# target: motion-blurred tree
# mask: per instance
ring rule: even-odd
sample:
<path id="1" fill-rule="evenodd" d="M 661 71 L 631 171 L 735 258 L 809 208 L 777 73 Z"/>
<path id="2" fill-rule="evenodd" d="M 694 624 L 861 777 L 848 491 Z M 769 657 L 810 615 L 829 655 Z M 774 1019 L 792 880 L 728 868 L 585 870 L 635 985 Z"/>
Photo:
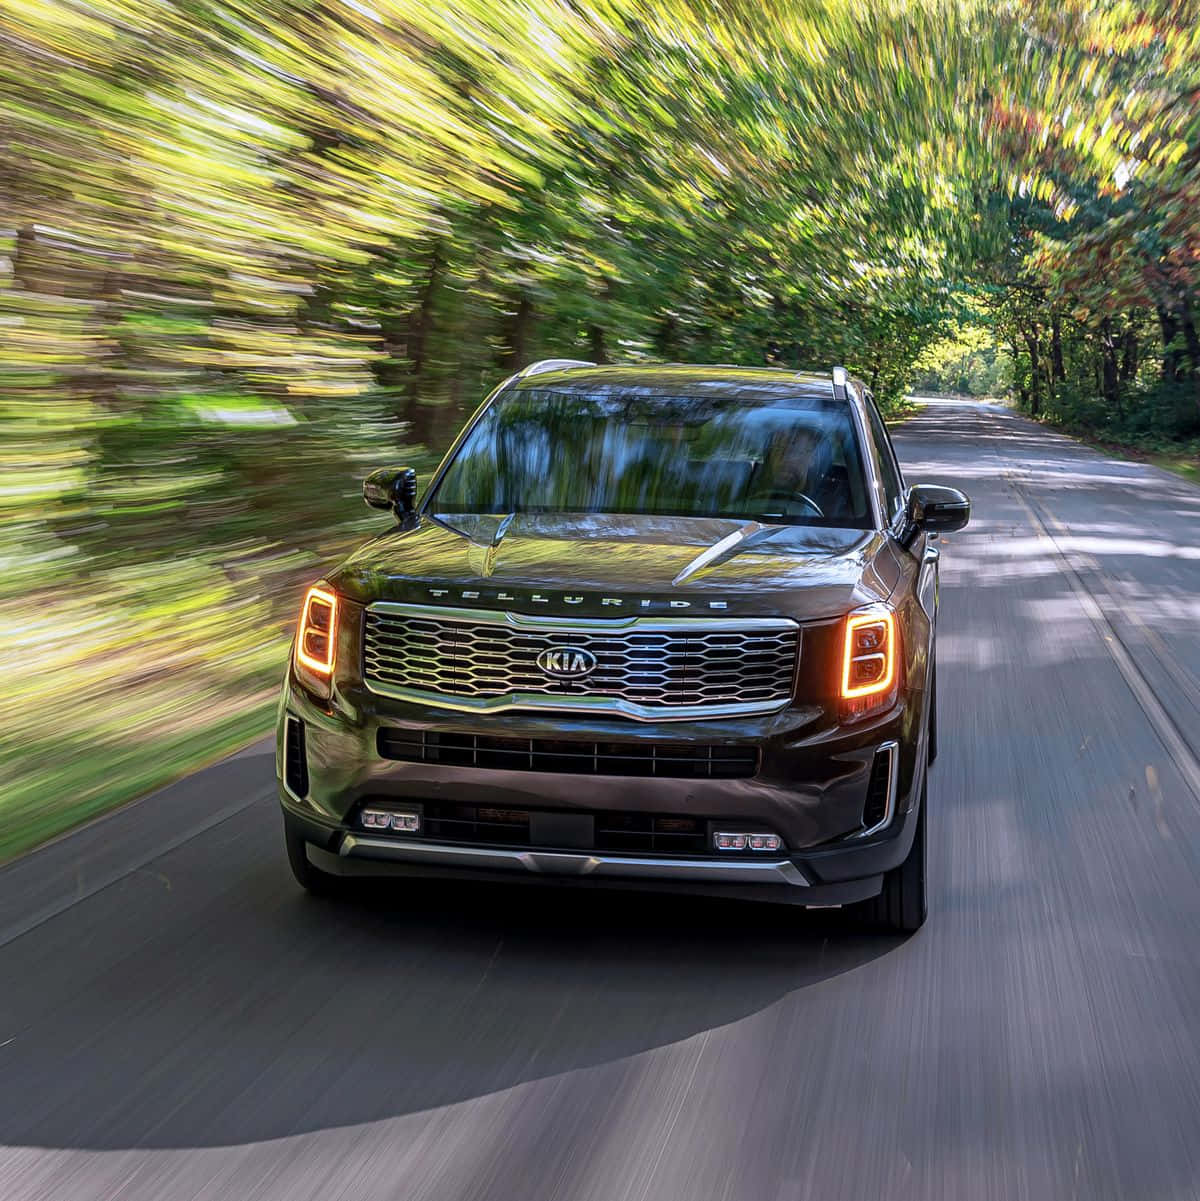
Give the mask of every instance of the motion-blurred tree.
<path id="1" fill-rule="evenodd" d="M 348 521 L 356 472 L 385 445 L 424 454 L 502 374 L 542 354 L 815 365 L 846 361 L 890 404 L 904 391 L 920 352 L 953 327 L 971 290 L 989 298 L 1019 391 L 1032 410 L 1112 422 L 1150 413 L 1164 430 L 1200 420 L 1196 290 L 1200 200 L 1200 27 L 1193 4 L 1163 1 L 1137 7 L 1021 0 L 998 7 L 968 0 L 852 5 L 843 0 L 680 0 L 648 7 L 631 0 L 484 0 L 185 5 L 175 0 L 0 0 L 0 199 L 6 218 L 1 373 L 7 506 L 4 589 L 180 548 L 244 557 Z"/>

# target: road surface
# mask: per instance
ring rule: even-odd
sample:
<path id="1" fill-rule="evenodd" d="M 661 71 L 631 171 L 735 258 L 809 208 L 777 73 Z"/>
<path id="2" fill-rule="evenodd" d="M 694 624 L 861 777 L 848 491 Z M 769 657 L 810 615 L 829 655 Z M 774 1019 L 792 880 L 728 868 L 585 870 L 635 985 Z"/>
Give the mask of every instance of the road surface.
<path id="1" fill-rule="evenodd" d="M 1146 466 L 1108 460 L 996 408 L 936 403 L 902 428 L 898 441 L 909 479 L 959 483 L 974 496 L 974 524 L 945 542 L 940 646 L 941 754 L 930 780 L 931 921 L 907 942 L 852 934 L 832 915 L 717 903 L 534 892 L 402 887 L 325 905 L 296 891 L 283 860 L 268 750 L 258 747 L 20 860 L 0 873 L 0 1196 L 5 1201 L 287 1199 L 670 1201 L 1183 1199 L 1200 1196 L 1200 491 Z"/>

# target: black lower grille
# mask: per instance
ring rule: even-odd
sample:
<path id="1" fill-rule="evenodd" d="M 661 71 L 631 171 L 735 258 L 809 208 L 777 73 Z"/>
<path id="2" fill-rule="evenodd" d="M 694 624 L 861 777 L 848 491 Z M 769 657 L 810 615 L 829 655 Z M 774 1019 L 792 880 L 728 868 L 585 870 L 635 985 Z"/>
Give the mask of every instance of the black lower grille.
<path id="1" fill-rule="evenodd" d="M 709 853 L 711 848 L 707 822 L 687 817 L 608 812 L 597 815 L 595 845 L 596 850 L 698 855 Z"/>
<path id="2" fill-rule="evenodd" d="M 367 799 L 364 807 L 421 809 L 421 840 L 459 844 L 514 846 L 570 851 L 585 850 L 633 854 L 712 856 L 712 830 L 743 827 L 745 823 L 737 819 L 701 818 L 677 815 L 610 811 L 548 811 L 436 801 L 402 804 L 398 802 Z"/>
<path id="3" fill-rule="evenodd" d="M 432 840 L 459 843 L 474 843 L 530 846 L 530 811 L 500 807 L 430 802 L 423 805 L 422 834 Z"/>
<path id="4" fill-rule="evenodd" d="M 864 806 L 862 825 L 868 829 L 881 823 L 887 815 L 891 789 L 891 772 L 894 753 L 894 749 L 884 748 L 876 751 L 872 764 Z"/>
<path id="5" fill-rule="evenodd" d="M 377 743 L 380 756 L 393 760 L 518 771 L 534 771 L 617 776 L 680 778 L 743 778 L 755 775 L 758 767 L 758 748 L 741 745 L 645 743 L 502 737 L 430 731 L 379 729 Z"/>
<path id="6" fill-rule="evenodd" d="M 285 723 L 284 744 L 284 769 L 286 785 L 293 794 L 302 798 L 307 795 L 309 786 L 306 755 L 304 723 L 296 717 L 288 716 Z"/>

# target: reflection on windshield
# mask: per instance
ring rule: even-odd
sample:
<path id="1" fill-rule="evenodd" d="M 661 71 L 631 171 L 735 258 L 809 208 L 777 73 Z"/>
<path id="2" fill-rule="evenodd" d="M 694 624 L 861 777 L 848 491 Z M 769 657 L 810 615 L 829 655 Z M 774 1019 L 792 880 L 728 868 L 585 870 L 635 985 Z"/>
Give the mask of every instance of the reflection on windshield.
<path id="1" fill-rule="evenodd" d="M 495 401 L 458 450 L 431 502 L 434 513 L 621 513 L 743 518 L 777 522 L 867 528 L 867 493 L 855 428 L 846 404 L 817 398 L 714 398 L 591 396 L 528 390 L 509 392 Z"/>

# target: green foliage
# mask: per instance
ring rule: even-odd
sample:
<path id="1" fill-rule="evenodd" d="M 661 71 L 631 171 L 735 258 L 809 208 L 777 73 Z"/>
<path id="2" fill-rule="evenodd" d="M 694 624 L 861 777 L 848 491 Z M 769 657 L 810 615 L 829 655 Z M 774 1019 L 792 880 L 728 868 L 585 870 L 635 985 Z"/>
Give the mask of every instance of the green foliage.
<path id="1" fill-rule="evenodd" d="M 1184 438 L 1200 427 L 1200 336 L 1197 332 L 1197 286 L 1200 281 L 1200 18 L 1196 4 L 1097 5 L 1071 0 L 1067 4 L 1031 3 L 1026 6 L 1026 60 L 1044 67 L 1042 94 L 1008 97 L 1001 123 L 1005 151 L 1023 170 L 1011 180 L 1007 249 L 989 265 L 996 328 L 1015 361 L 1014 391 L 1027 410 L 1075 426 L 1121 435 Z"/>
<path id="2" fill-rule="evenodd" d="M 482 394 L 512 369 L 540 356 L 850 366 L 894 410 L 914 376 L 985 394 L 1008 386 L 1029 409 L 1100 428 L 1165 437 L 1194 430 L 1200 408 L 1200 348 L 1195 319 L 1200 226 L 1200 26 L 1193 3 L 1093 4 L 1088 0 L 926 1 L 713 0 L 356 0 L 196 3 L 173 0 L 0 0 L 0 602 L 32 613 L 70 591 L 119 607 L 131 643 L 145 606 L 182 603 L 233 582 L 265 607 L 228 616 L 219 655 L 291 612 L 301 578 L 366 527 L 356 484 L 369 465 L 408 460 L 423 470 Z M 260 686 L 261 664 L 228 687 L 247 696 Z"/>
<path id="3" fill-rule="evenodd" d="M 1000 397 L 1008 394 L 1012 382 L 1012 358 L 996 341 L 994 332 L 988 325 L 958 323 L 950 334 L 927 347 L 914 363 L 912 388 L 916 394 L 948 394 L 981 397 Z"/>

